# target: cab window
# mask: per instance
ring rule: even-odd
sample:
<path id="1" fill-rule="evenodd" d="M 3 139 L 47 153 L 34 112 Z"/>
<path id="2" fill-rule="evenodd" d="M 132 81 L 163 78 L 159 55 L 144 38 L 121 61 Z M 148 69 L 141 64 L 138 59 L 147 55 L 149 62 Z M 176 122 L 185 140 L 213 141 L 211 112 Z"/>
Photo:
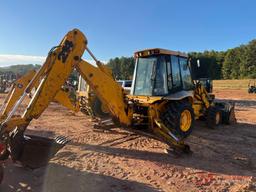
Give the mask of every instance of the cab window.
<path id="1" fill-rule="evenodd" d="M 168 90 L 172 90 L 172 83 L 173 85 L 172 80 L 172 74 L 171 63 L 171 59 L 168 55 L 167 59 L 166 63 L 167 61 L 167 78 L 168 86 Z"/>
<path id="2" fill-rule="evenodd" d="M 166 62 L 166 57 L 163 55 L 161 55 L 158 59 L 157 65 L 155 71 L 155 85 L 153 91 L 153 95 L 164 95 L 168 94 L 167 83 L 167 79 Z"/>
<path id="3" fill-rule="evenodd" d="M 179 58 L 180 64 L 181 73 L 183 88 L 185 90 L 189 90 L 193 89 L 193 85 L 191 77 L 191 74 L 188 66 L 187 59 L 185 58 L 181 58 L 183 57 Z"/>
<path id="4" fill-rule="evenodd" d="M 134 95 L 144 95 L 149 96 L 147 95 L 152 95 L 153 87 L 153 76 L 154 76 L 153 72 L 157 62 L 157 57 L 150 57 L 146 58 L 138 58 L 136 68 L 136 75 L 134 89 Z"/>
<path id="5" fill-rule="evenodd" d="M 182 85 L 181 82 L 180 73 L 179 58 L 176 56 L 171 56 L 172 74 L 172 90 L 174 90 L 181 89 Z"/>

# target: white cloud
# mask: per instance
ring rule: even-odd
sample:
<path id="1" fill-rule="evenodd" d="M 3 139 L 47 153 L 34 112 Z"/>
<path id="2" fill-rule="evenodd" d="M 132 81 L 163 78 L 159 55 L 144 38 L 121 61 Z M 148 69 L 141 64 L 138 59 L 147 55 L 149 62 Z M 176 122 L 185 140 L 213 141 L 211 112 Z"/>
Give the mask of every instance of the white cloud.
<path id="1" fill-rule="evenodd" d="M 47 57 L 42 56 L 38 56 L 20 55 L 2 54 L 0 54 L 0 67 L 11 66 L 9 65 L 24 64 L 43 64 L 46 58 Z M 90 59 L 91 60 L 86 60 L 86 58 L 82 58 L 93 65 L 96 65 L 95 61 Z M 108 62 L 106 61 L 100 61 L 105 64 Z"/>
<path id="2" fill-rule="evenodd" d="M 18 55 L 4 54 L 0 54 L 0 67 L 13 65 L 18 64 L 42 64 L 45 60 L 46 57 L 42 56 L 36 56 L 22 55 Z"/>

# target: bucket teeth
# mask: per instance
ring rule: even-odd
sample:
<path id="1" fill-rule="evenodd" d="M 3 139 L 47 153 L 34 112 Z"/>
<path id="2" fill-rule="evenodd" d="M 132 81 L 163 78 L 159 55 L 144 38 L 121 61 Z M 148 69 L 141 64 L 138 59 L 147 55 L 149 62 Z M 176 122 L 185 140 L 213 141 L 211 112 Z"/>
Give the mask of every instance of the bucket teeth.
<path id="1" fill-rule="evenodd" d="M 66 138 L 68 137 L 62 136 L 58 136 L 54 138 L 54 142 L 55 140 L 56 144 L 65 145 L 70 142 L 70 139 Z"/>

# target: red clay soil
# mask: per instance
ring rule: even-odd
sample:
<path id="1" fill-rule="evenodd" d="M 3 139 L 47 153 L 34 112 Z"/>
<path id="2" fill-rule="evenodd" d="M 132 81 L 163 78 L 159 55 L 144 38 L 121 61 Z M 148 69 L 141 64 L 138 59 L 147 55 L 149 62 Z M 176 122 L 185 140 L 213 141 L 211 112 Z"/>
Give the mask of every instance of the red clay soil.
<path id="1" fill-rule="evenodd" d="M 69 137 L 72 141 L 56 154 L 47 167 L 34 170 L 16 167 L 10 162 L 5 162 L 5 178 L 0 188 L 1 192 L 27 191 L 46 192 L 114 191 L 190 191 L 256 191 L 256 95 L 249 95 L 243 90 L 216 90 L 216 96 L 220 99 L 236 101 L 236 113 L 238 121 L 236 125 L 225 125 L 213 130 L 206 127 L 204 122 L 197 122 L 194 131 L 187 141 L 193 151 L 192 155 L 184 155 L 180 157 L 165 153 L 166 145 L 158 141 L 141 136 L 117 127 L 109 129 L 102 127 L 95 127 L 88 117 L 80 113 L 74 114 L 58 104 L 52 104 L 38 120 L 34 120 L 30 126 L 28 132 L 38 135 L 53 137 L 57 135 L 63 135 Z"/>

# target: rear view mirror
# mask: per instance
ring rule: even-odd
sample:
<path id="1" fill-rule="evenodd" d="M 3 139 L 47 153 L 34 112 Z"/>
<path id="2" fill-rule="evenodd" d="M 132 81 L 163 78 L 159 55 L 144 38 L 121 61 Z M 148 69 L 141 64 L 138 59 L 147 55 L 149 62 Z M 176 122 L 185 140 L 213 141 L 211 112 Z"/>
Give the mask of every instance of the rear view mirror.
<path id="1" fill-rule="evenodd" d="M 200 61 L 201 60 L 197 59 L 197 63 L 198 69 L 200 66 Z"/>

